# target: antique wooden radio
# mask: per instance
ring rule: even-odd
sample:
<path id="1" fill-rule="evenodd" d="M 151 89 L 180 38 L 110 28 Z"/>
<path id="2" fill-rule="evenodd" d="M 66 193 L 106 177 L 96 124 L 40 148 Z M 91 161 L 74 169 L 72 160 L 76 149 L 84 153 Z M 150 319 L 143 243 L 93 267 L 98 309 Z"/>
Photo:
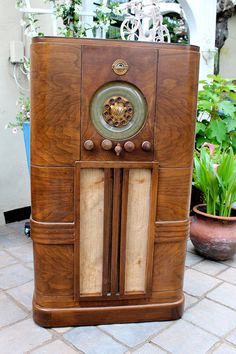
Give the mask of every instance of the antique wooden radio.
<path id="1" fill-rule="evenodd" d="M 178 319 L 182 314 L 184 297 L 182 292 L 186 241 L 189 228 L 189 206 L 196 108 L 199 52 L 197 47 L 166 44 L 61 38 L 34 38 L 32 46 L 31 97 L 32 110 L 31 145 L 32 220 L 31 225 L 34 248 L 35 288 L 33 304 L 34 320 L 42 326 L 66 326 L 94 324 Z"/>

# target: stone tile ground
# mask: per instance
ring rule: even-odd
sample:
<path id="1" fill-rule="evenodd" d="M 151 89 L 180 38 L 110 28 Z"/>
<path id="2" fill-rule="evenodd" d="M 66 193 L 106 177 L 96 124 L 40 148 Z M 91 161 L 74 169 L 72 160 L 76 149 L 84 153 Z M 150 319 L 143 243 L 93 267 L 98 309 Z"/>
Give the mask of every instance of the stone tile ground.
<path id="1" fill-rule="evenodd" d="M 0 226 L 0 354 L 70 354 L 74 353 L 89 354 L 171 354 L 236 354 L 236 258 L 221 263 L 205 260 L 196 254 L 189 240 L 187 250 L 185 280 L 186 310 L 181 320 L 170 322 L 158 322 L 146 323 L 67 328 L 59 328 L 45 329 L 38 326 L 32 321 L 31 302 L 33 289 L 32 242 L 23 235 L 24 222 Z"/>

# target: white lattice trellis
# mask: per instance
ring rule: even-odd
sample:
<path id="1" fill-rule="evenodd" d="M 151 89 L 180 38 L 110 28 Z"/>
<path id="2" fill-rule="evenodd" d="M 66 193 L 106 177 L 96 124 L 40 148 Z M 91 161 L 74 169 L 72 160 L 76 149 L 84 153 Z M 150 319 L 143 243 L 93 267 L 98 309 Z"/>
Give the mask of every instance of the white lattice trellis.
<path id="1" fill-rule="evenodd" d="M 134 0 L 123 5 L 123 8 L 130 10 L 131 14 L 126 17 L 122 23 L 120 30 L 122 39 L 125 40 L 133 40 L 155 42 L 170 42 L 170 35 L 166 25 L 162 25 L 163 17 L 161 13 L 158 0 L 142 0 L 138 1 Z"/>

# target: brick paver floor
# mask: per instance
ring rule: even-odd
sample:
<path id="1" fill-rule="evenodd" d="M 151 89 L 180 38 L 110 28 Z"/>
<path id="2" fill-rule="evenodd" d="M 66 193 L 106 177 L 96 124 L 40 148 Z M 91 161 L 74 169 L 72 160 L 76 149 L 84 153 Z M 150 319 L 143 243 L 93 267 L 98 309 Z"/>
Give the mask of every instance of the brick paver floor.
<path id="1" fill-rule="evenodd" d="M 0 226 L 0 354 L 70 354 L 74 353 L 97 354 L 120 354 L 124 353 L 147 354 L 169 353 L 178 354 L 203 354 L 207 353 L 224 354 L 236 354 L 236 257 L 226 262 L 215 262 L 204 259 L 196 254 L 190 240 L 188 244 L 185 277 L 186 310 L 181 320 L 170 322 L 160 322 L 129 324 L 120 324 L 84 327 L 51 329 L 45 329 L 38 326 L 32 321 L 31 305 L 33 286 L 32 242 L 23 235 L 24 222 Z"/>

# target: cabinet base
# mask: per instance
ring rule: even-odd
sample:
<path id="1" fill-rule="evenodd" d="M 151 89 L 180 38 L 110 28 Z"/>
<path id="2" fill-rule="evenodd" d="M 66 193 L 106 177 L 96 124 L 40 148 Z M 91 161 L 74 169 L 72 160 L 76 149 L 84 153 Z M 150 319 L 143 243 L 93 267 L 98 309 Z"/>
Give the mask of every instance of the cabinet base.
<path id="1" fill-rule="evenodd" d="M 179 319 L 183 315 L 184 301 L 184 297 L 177 302 L 171 303 L 152 304 L 142 305 L 102 307 L 80 308 L 45 308 L 33 303 L 33 317 L 35 322 L 42 327 L 60 327 L 84 325 L 110 324 L 117 323 L 142 322 L 154 321 L 171 320 Z"/>

